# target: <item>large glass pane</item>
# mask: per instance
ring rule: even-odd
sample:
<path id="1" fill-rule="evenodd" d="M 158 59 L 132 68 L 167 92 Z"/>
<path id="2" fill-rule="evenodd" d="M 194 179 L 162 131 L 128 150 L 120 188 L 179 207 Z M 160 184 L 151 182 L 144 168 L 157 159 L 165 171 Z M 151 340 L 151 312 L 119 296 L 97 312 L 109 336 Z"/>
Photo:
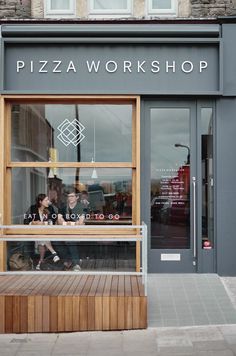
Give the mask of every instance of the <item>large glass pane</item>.
<path id="1" fill-rule="evenodd" d="M 42 251 L 44 245 L 40 245 L 40 241 L 38 242 L 23 240 L 21 241 L 7 242 L 7 270 L 14 271 L 14 272 L 19 271 L 40 270 L 45 271 L 73 271 L 77 272 L 86 270 L 90 271 L 95 270 L 112 271 L 110 270 L 123 271 L 130 271 L 135 272 L 135 242 L 106 242 L 104 239 L 104 242 L 70 242 L 66 240 L 54 241 L 47 241 L 47 246 L 53 248 L 59 258 L 56 262 L 52 261 L 54 257 L 47 248 L 42 261 L 39 265 L 40 257 L 40 250 Z"/>
<path id="2" fill-rule="evenodd" d="M 12 172 L 12 224 L 41 225 L 53 224 L 58 225 L 75 225 L 83 223 L 87 225 L 103 225 L 132 224 L 132 169 L 110 169 L 68 168 L 52 170 L 44 168 L 14 168 Z M 66 241 L 66 235 L 64 240 L 56 241 L 35 241 L 8 242 L 8 270 L 26 270 L 30 268 L 44 270 L 73 270 L 78 271 L 80 267 L 84 270 L 119 270 L 128 271 L 135 270 L 135 243 L 123 242 L 76 242 Z"/>
<path id="3" fill-rule="evenodd" d="M 34 168 L 16 168 L 12 170 L 12 224 L 28 224 L 39 220 L 43 223 L 47 224 L 49 219 L 56 224 L 62 224 L 63 222 L 73 223 L 77 223 L 83 215 L 85 219 L 85 224 L 131 224 L 132 218 L 132 170 L 119 168 L 109 169 L 98 168 L 94 169 L 88 168 L 63 168 L 58 169 Z M 45 194 L 49 198 L 50 202 L 45 208 L 45 214 L 42 208 L 41 220 L 39 214 L 38 205 L 35 207 L 37 197 L 41 194 Z M 63 220 L 59 220 L 61 216 Z"/>
<path id="4" fill-rule="evenodd" d="M 152 0 L 152 9 L 171 9 L 172 7 L 172 0 Z"/>
<path id="5" fill-rule="evenodd" d="M 213 156 L 213 113 L 212 108 L 201 108 L 201 149 L 202 153 L 201 156 L 202 170 L 202 247 L 205 249 L 210 249 L 213 247 L 214 219 L 214 195 Z"/>
<path id="6" fill-rule="evenodd" d="M 128 0 L 94 0 L 94 9 L 99 10 L 120 10 L 118 9 L 126 10 L 128 6 Z"/>
<path id="7" fill-rule="evenodd" d="M 69 10 L 70 8 L 70 0 L 51 0 L 51 10 Z"/>
<path id="8" fill-rule="evenodd" d="M 30 161 L 34 162 L 41 161 L 84 162 L 98 161 L 105 162 L 126 162 L 132 160 L 132 105 L 56 105 L 18 104 L 12 106 L 12 148 L 11 153 L 13 161 Z"/>
<path id="9" fill-rule="evenodd" d="M 164 248 L 173 249 L 190 247 L 190 110 L 187 108 L 156 108 L 151 110 L 151 248 Z"/>

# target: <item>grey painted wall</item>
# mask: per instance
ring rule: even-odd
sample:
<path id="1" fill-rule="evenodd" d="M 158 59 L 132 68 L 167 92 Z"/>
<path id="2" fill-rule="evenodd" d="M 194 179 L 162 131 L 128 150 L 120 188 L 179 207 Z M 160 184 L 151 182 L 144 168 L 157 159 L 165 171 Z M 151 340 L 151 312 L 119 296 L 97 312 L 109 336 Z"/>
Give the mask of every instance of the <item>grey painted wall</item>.
<path id="1" fill-rule="evenodd" d="M 217 158 L 216 162 L 217 182 L 216 180 L 217 188 L 216 223 L 217 227 L 216 231 L 217 235 L 217 272 L 221 275 L 236 275 L 236 157 L 236 103 L 236 99 L 225 99 L 217 100 L 216 118 L 217 122 Z"/>
<path id="2" fill-rule="evenodd" d="M 222 27 L 223 50 L 223 89 L 224 95 L 230 95 L 228 96 L 236 95 L 236 54 L 235 37 L 236 25 L 234 24 L 223 24 Z"/>

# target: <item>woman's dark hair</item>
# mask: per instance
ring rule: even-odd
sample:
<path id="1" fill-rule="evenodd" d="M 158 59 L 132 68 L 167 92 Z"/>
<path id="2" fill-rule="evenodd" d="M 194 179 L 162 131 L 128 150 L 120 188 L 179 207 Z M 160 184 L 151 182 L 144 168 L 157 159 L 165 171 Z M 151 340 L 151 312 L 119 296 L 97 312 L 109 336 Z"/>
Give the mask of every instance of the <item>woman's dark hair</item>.
<path id="1" fill-rule="evenodd" d="M 47 195 L 42 193 L 40 195 L 39 193 L 37 197 L 36 198 L 36 207 L 39 208 L 40 208 L 41 204 L 39 203 L 42 201 L 46 198 Z"/>

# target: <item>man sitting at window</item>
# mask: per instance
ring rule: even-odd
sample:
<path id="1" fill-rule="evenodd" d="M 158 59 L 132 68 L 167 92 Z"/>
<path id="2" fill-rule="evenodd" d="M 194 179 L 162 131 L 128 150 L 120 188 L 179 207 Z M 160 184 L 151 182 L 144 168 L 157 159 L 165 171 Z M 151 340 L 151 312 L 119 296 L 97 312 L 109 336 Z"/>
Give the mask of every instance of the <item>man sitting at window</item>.
<path id="1" fill-rule="evenodd" d="M 58 224 L 63 225 L 67 223 L 72 222 L 79 225 L 84 225 L 85 215 L 87 213 L 88 209 L 89 202 L 85 199 L 82 201 L 79 200 L 79 196 L 73 188 L 67 192 L 67 201 L 66 205 L 59 209 L 58 216 Z M 64 242 L 68 248 L 73 265 L 73 269 L 78 271 L 82 269 L 79 264 L 79 255 L 76 243 L 70 242 Z"/>

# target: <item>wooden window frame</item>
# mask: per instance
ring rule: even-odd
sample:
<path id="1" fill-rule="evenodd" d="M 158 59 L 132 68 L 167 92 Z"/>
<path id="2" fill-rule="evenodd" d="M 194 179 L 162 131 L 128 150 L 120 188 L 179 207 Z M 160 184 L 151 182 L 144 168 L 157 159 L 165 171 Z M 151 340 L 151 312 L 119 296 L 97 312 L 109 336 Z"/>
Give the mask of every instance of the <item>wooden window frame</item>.
<path id="1" fill-rule="evenodd" d="M 28 168 L 32 167 L 65 168 L 128 168 L 132 169 L 132 225 L 140 225 L 140 96 L 111 96 L 105 95 L 99 96 L 67 95 L 69 96 L 51 95 L 6 95 L 0 97 L 0 191 L 4 193 L 0 195 L 0 224 L 5 225 L 11 225 L 11 206 L 12 202 L 11 195 L 11 176 L 13 168 Z M 132 104 L 132 162 L 98 162 L 94 163 L 90 162 L 17 162 L 11 161 L 11 104 Z M 23 234 L 30 233 L 28 228 L 26 232 L 19 224 L 19 230 L 9 228 L 0 231 L 0 235 L 5 236 L 22 235 L 22 240 L 26 240 Z M 6 267 L 6 242 L 0 241 L 0 271 L 4 271 Z M 140 269 L 140 242 L 136 242 L 136 270 Z M 126 235 L 137 234 L 137 229 L 119 229 L 119 234 Z M 36 232 L 32 230 L 32 234 L 53 234 L 50 229 L 37 230 Z M 103 231 L 101 227 L 98 234 L 113 234 L 114 230 L 107 229 Z M 68 235 L 72 233 L 72 230 L 63 229 L 62 235 Z M 86 229 L 79 233 L 86 234 Z M 92 234 L 88 230 L 87 235 Z M 75 234 L 79 234 L 78 229 Z"/>

